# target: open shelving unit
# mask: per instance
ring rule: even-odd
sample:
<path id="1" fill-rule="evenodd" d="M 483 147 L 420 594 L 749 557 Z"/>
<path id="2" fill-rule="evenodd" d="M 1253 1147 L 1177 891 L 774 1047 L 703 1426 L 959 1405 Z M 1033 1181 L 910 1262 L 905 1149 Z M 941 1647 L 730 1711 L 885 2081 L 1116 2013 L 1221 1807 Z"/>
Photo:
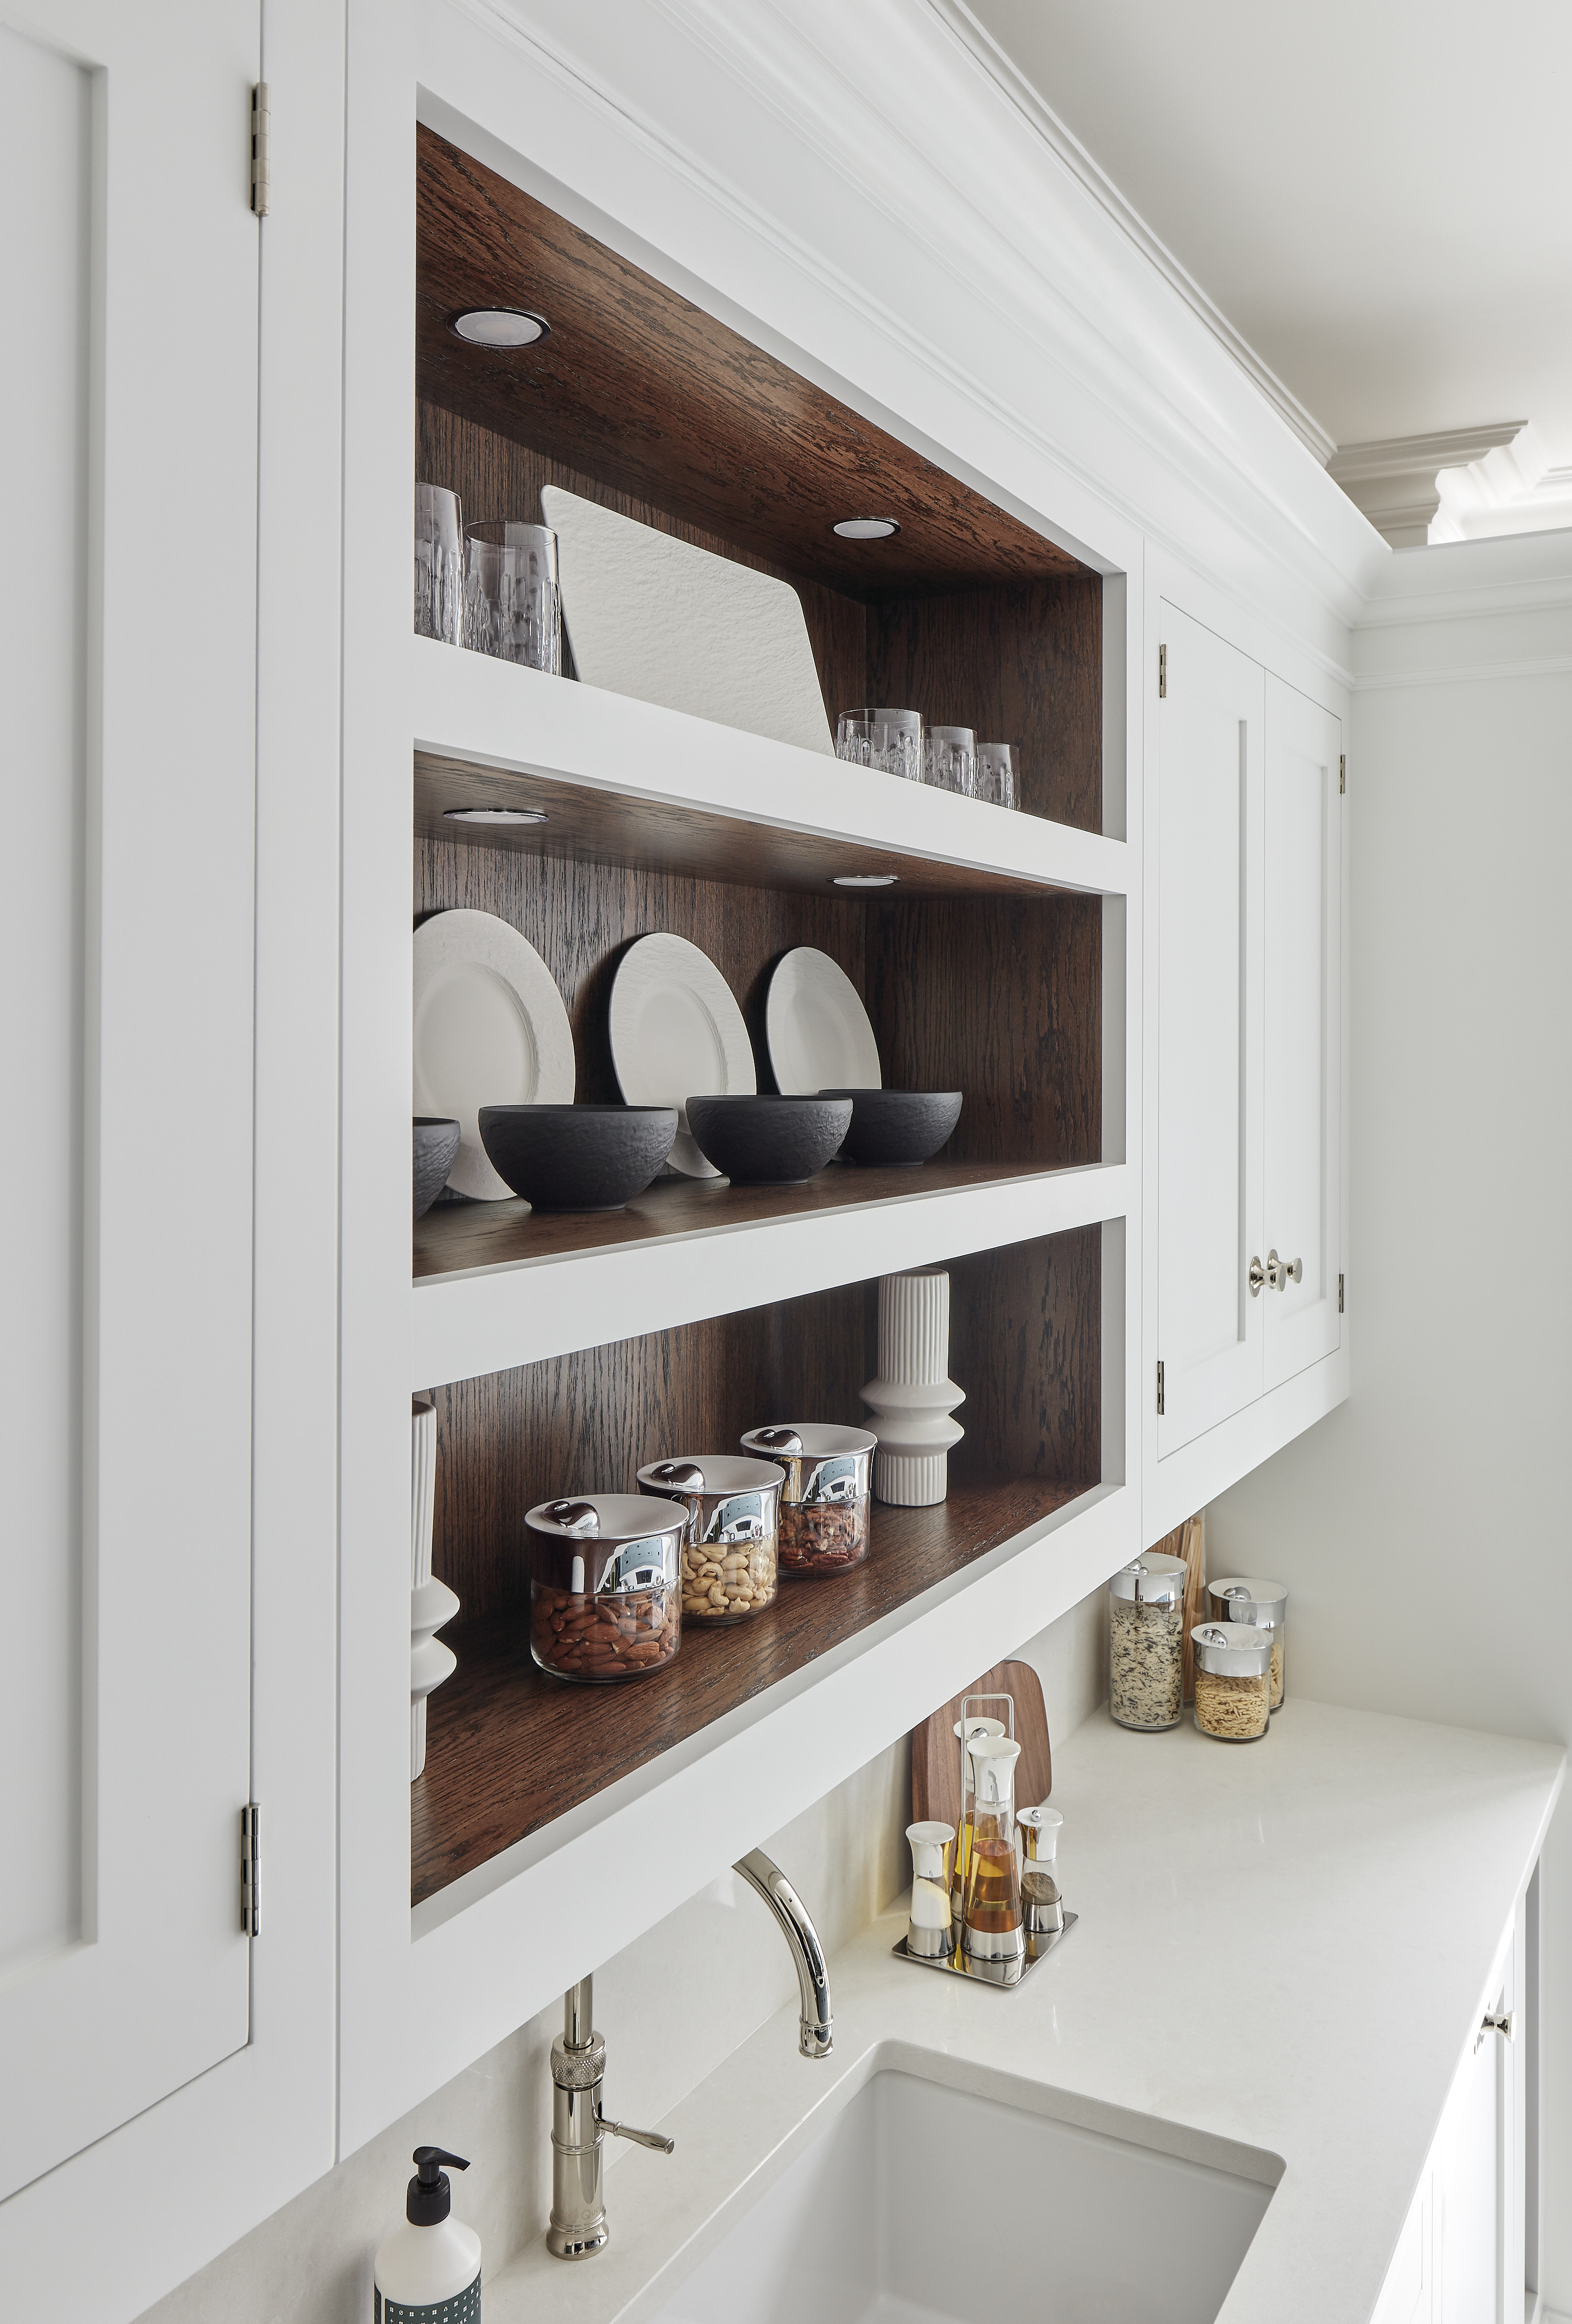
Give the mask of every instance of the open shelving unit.
<path id="1" fill-rule="evenodd" d="M 1004 1590 L 1029 1627 L 1055 1598 L 1042 1561 L 1060 1556 L 1077 1595 L 1113 1563 L 1106 1506 L 1124 1472 L 1124 972 L 1129 850 L 1104 829 L 1105 660 L 1103 575 L 425 126 L 416 151 L 416 475 L 458 490 L 467 516 L 538 516 L 540 486 L 552 482 L 792 584 L 801 599 L 829 719 L 863 701 L 892 701 L 1019 742 L 1023 809 L 1010 814 L 702 720 L 421 640 L 410 640 L 413 918 L 459 906 L 495 912 L 529 937 L 556 976 L 573 1028 L 581 1102 L 617 1099 L 604 1020 L 620 952 L 652 928 L 682 934 L 714 958 L 743 1006 L 763 1089 L 772 1088 L 762 1016 L 769 970 L 784 950 L 809 943 L 837 959 L 868 1007 L 888 1084 L 964 1091 L 961 1121 L 942 1157 L 919 1171 L 828 1169 L 801 1188 L 742 1188 L 665 1180 L 612 1217 L 534 1217 L 522 1204 L 439 1204 L 414 1231 L 411 1386 L 436 1392 L 439 1447 L 434 1570 L 459 1593 L 457 1675 L 430 1701 L 427 1771 L 411 1790 L 411 1896 L 416 1936 L 442 1928 L 654 1794 L 762 1771 L 813 1689 L 925 1641 L 887 1700 L 894 1719 L 957 1594 Z M 952 1269 L 952 1374 L 966 1391 L 948 1499 L 936 1509 L 875 1508 L 868 1563 L 835 1582 L 788 1582 L 770 1611 L 732 1629 L 689 1631 L 670 1667 L 620 1688 L 569 1690 L 530 1664 L 521 1520 L 532 1504 L 567 1491 L 625 1490 L 646 1459 L 733 1447 L 744 1428 L 787 1417 L 861 1422 L 860 1386 L 875 1371 L 877 1276 L 935 1261 Z M 550 316 L 550 337 L 504 358 L 458 341 L 450 317 L 474 304 L 529 306 Z M 842 542 L 834 520 L 874 509 L 901 521 L 892 542 Z M 509 804 L 544 814 L 530 826 L 454 824 L 453 808 Z M 1096 1545 L 1069 1555 L 1064 1528 L 1081 1509 L 1104 1511 Z M 884 891 L 837 890 L 846 871 L 894 874 Z"/>

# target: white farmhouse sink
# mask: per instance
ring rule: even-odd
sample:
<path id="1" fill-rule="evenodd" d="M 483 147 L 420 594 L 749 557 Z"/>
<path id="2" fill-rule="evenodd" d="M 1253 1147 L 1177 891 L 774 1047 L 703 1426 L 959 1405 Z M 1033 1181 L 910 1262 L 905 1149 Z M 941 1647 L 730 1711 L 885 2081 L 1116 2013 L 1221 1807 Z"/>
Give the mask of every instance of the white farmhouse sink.
<path id="1" fill-rule="evenodd" d="M 890 2067 L 874 2071 L 800 2155 L 753 2201 L 739 2190 L 723 2236 L 657 2313 L 657 2324 L 1211 2324 L 1260 2223 L 1282 2168 L 1277 2157 L 1023 2082 L 968 2075 L 969 2088 Z"/>

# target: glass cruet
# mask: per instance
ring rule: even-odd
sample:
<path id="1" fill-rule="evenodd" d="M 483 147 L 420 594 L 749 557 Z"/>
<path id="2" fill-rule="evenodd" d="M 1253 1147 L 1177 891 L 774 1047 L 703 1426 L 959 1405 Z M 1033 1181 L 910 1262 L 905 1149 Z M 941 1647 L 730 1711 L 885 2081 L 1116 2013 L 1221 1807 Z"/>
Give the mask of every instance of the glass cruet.
<path id="1" fill-rule="evenodd" d="M 979 1736 L 969 1743 L 974 1772 L 973 1833 L 966 1873 L 961 1948 L 969 1966 L 1005 1982 L 1019 1973 L 1025 1953 L 1016 1841 L 1015 1772 L 1021 1745 L 1004 1737 Z"/>

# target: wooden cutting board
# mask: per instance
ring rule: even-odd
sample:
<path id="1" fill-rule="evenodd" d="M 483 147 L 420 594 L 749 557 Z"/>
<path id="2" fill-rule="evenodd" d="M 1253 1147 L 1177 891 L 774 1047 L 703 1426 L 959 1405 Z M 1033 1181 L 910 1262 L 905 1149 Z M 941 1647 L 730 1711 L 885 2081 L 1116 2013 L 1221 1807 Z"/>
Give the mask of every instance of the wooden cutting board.
<path id="1" fill-rule="evenodd" d="M 1040 1804 L 1049 1798 L 1051 1787 L 1050 1748 L 1045 1703 L 1039 1674 L 1022 1661 L 1008 1661 L 994 1667 L 911 1731 L 912 1821 L 939 1821 L 958 1828 L 961 1810 L 959 1746 L 954 1731 L 963 1699 L 978 1694 L 1009 1693 L 1014 1701 L 1014 1736 L 1022 1748 L 1017 1765 L 1016 1802 L 1018 1810 Z M 997 1706 L 980 1706 L 978 1715 L 1003 1715 Z"/>

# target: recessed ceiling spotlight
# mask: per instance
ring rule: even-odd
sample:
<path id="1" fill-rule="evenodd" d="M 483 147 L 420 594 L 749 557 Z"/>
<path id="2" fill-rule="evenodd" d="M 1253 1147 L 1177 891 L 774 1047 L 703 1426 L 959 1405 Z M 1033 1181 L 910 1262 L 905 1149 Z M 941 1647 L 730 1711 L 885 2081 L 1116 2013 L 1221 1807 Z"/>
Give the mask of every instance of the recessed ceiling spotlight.
<path id="1" fill-rule="evenodd" d="M 855 541 L 869 541 L 887 539 L 898 533 L 901 528 L 897 521 L 887 518 L 865 517 L 840 521 L 833 526 L 833 532 L 840 538 Z"/>
<path id="2" fill-rule="evenodd" d="M 511 308 L 489 308 L 466 310 L 452 318 L 450 329 L 466 343 L 497 351 L 510 351 L 533 344 L 549 336 L 550 327 L 545 318 L 531 310 Z"/>
<path id="3" fill-rule="evenodd" d="M 511 807 L 475 807 L 443 810 L 444 819 L 485 825 L 536 825 L 544 823 L 549 818 L 545 811 Z"/>
<path id="4" fill-rule="evenodd" d="M 835 876 L 832 883 L 838 887 L 852 889 L 875 889 L 883 888 L 898 883 L 898 875 L 887 873 L 854 873 Z"/>

